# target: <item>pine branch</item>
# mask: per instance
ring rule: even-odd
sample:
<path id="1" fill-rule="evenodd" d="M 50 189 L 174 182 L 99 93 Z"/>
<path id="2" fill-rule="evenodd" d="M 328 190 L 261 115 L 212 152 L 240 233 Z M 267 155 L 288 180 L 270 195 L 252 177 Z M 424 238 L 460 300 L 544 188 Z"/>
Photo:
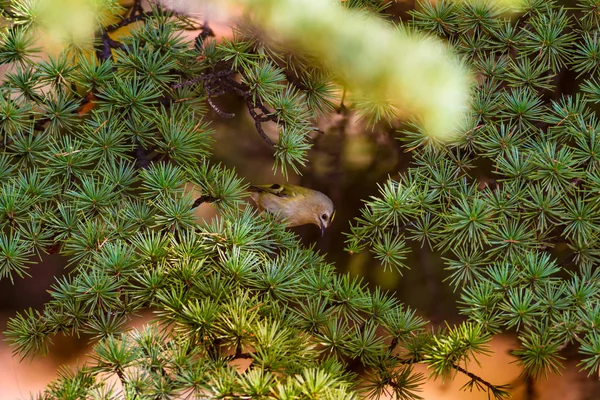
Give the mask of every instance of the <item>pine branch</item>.
<path id="1" fill-rule="evenodd" d="M 131 24 L 138 21 L 144 20 L 150 17 L 152 14 L 143 10 L 142 4 L 142 0 L 134 0 L 134 2 L 130 9 L 128 17 L 124 18 L 118 22 L 107 27 L 103 33 L 103 34 L 113 32 L 123 27 Z"/>
<path id="2" fill-rule="evenodd" d="M 109 36 L 107 31 L 105 30 L 100 33 L 100 40 L 102 44 L 96 51 L 96 55 L 100 61 L 105 61 L 113 58 L 111 50 L 116 49 L 126 50 L 126 48 L 123 44 L 118 41 L 114 40 Z"/>
<path id="3" fill-rule="evenodd" d="M 267 136 L 262 127 L 262 123 L 267 121 L 264 115 L 259 115 L 255 110 L 256 106 L 248 96 L 246 100 L 246 105 L 249 113 L 254 120 L 256 129 L 259 134 L 264 141 L 269 145 L 273 147 L 275 146 L 275 143 Z"/>
<path id="4" fill-rule="evenodd" d="M 191 208 L 193 209 L 206 202 L 212 202 L 210 203 L 217 201 L 218 199 L 212 196 L 208 195 L 205 195 L 201 196 L 195 200 Z"/>
<path id="5" fill-rule="evenodd" d="M 236 73 L 234 70 L 222 70 L 211 73 L 204 73 L 197 76 L 190 80 L 173 85 L 174 89 L 203 82 L 207 95 L 207 100 L 212 109 L 220 116 L 224 118 L 233 118 L 236 114 L 224 112 L 214 104 L 212 98 L 229 93 L 238 95 L 245 99 L 246 106 L 250 115 L 254 119 L 256 129 L 263 140 L 270 146 L 275 146 L 275 143 L 267 136 L 262 127 L 262 123 L 267 122 L 276 122 L 277 120 L 262 103 L 253 101 L 248 87 L 233 80 L 232 75 Z M 256 112 L 257 108 L 261 110 L 262 114 Z"/>
<path id="6" fill-rule="evenodd" d="M 108 34 L 136 22 L 144 20 L 150 17 L 152 13 L 145 12 L 143 9 L 141 0 L 134 0 L 134 4 L 131 6 L 128 17 L 122 19 L 118 22 L 107 27 L 96 33 L 96 38 L 100 40 L 101 45 L 96 50 L 96 55 L 100 61 L 105 61 L 112 58 L 112 54 L 111 49 L 120 49 L 126 52 L 126 47 L 120 42 L 111 38 Z"/>
<path id="7" fill-rule="evenodd" d="M 473 373 L 470 372 L 455 363 L 451 366 L 458 371 L 469 377 L 471 380 L 479 383 L 487 388 L 489 393 L 497 393 L 500 391 L 506 391 L 507 387 L 501 387 L 494 385 Z"/>
<path id="8" fill-rule="evenodd" d="M 215 37 L 215 34 L 208 24 L 208 21 L 204 21 L 202 25 L 201 30 L 197 37 L 195 39 L 195 47 L 199 52 L 201 48 L 203 48 L 204 42 L 208 37 Z"/>
<path id="9" fill-rule="evenodd" d="M 218 108 L 214 102 L 213 103 L 212 97 L 216 94 L 212 92 L 209 86 L 205 86 L 205 88 L 207 95 L 207 100 L 212 109 L 220 116 L 223 118 L 230 119 L 235 117 L 235 113 L 227 113 Z"/>
<path id="10" fill-rule="evenodd" d="M 489 382 L 477 375 L 468 371 L 462 367 L 456 364 L 452 364 L 452 368 L 458 371 L 467 376 L 472 380 L 468 383 L 462 388 L 469 388 L 473 386 L 480 387 L 484 387 L 487 389 L 488 393 L 492 394 L 495 398 L 507 398 L 509 395 L 510 386 L 506 385 L 497 386 Z M 418 360 L 397 358 L 400 363 L 406 365 L 411 365 L 419 362 Z M 387 380 L 385 383 L 395 388 L 393 381 Z"/>

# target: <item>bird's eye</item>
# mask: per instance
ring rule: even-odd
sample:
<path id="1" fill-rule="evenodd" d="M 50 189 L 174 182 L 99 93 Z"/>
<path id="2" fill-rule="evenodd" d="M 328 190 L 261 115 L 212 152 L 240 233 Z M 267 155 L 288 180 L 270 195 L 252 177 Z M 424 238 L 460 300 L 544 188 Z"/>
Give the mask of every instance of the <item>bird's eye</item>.
<path id="1" fill-rule="evenodd" d="M 327 221 L 328 217 L 328 215 L 326 214 L 322 214 L 321 219 L 325 221 Z"/>

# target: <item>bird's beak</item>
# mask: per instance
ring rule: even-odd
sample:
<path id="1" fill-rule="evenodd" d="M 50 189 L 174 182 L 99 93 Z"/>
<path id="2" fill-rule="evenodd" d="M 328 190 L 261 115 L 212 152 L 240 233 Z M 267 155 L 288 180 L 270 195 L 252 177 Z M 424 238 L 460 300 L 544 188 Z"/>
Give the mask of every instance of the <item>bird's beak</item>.
<path id="1" fill-rule="evenodd" d="M 322 237 L 324 236 L 325 228 L 324 224 L 320 221 L 320 223 L 319 221 L 320 225 Z"/>

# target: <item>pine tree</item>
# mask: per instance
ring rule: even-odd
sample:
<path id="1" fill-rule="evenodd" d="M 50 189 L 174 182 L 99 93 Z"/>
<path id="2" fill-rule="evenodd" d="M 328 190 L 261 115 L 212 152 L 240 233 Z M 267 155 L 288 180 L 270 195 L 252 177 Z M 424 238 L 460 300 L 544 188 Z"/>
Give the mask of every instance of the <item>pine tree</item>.
<path id="1" fill-rule="evenodd" d="M 230 398 L 327 399 L 391 396 L 415 400 L 426 377 L 412 370 L 416 363 L 428 365 L 432 377 L 469 376 L 467 389 L 478 388 L 499 399 L 509 396 L 507 385 L 495 385 L 468 371 L 468 362 L 489 351 L 489 342 L 495 333 L 517 333 L 521 344 L 515 352 L 527 376 L 538 378 L 562 368 L 562 348 L 575 345 L 581 355 L 580 368 L 592 374 L 600 371 L 600 345 L 596 262 L 600 261 L 600 149 L 596 105 L 600 100 L 599 1 L 584 0 L 571 10 L 548 1 L 527 0 L 525 10 L 513 18 L 488 1 L 418 3 L 407 19 L 396 20 L 385 14 L 390 2 L 367 0 L 341 2 L 346 11 L 374 14 L 401 33 L 440 38 L 478 78 L 470 94 L 469 112 L 458 135 L 448 143 L 438 139 L 420 119 L 405 121 L 396 133 L 412 162 L 399 178 L 381 184 L 379 196 L 369 199 L 347 235 L 348 252 L 371 251 L 383 267 L 402 271 L 411 242 L 422 245 L 446 260 L 450 286 L 460 291 L 464 323 L 435 329 L 391 294 L 369 289 L 362 279 L 342 273 L 270 215 L 259 215 L 244 203 L 247 184 L 234 170 L 209 160 L 213 144 L 209 107 L 220 119 L 233 116 L 216 105 L 214 98 L 227 94 L 239 97 L 255 123 L 257 137 L 273 147 L 274 167 L 287 174 L 305 167 L 317 121 L 336 112 L 357 113 L 370 127 L 382 122 L 396 123 L 397 106 L 345 90 L 338 72 L 326 67 L 312 54 L 292 51 L 284 42 L 266 40 L 251 22 L 237 24 L 233 38 L 217 41 L 208 23 L 158 5 L 145 10 L 137 0 L 126 10 L 113 0 L 97 0 L 95 40 L 90 45 L 71 40 L 60 54 L 43 60 L 34 37 L 45 21 L 38 2 L 15 0 L 2 2 L 3 29 L 0 39 L 0 62 L 7 67 L 0 88 L 0 278 L 12 280 L 35 274 L 34 262 L 57 250 L 69 259 L 72 272 L 57 279 L 50 291 L 52 297 L 42 310 L 24 310 L 9 321 L 6 334 L 15 352 L 25 358 L 45 354 L 54 335 L 91 335 L 94 344 L 93 361 L 73 371 L 64 370 L 38 399 Z M 207 201 L 218 209 L 220 216 L 209 224 L 196 221 L 193 208 Z M 140 330 L 125 329 L 140 311 L 153 309 L 157 318 Z M 280 135 L 276 143 L 264 132 L 264 124 L 275 124 Z M 184 30 L 201 31 L 192 43 L 181 34 Z M 240 359 L 251 362 L 246 369 L 235 367 Z M 491 175 L 496 179 L 479 182 L 478 177 Z M 125 36 L 114 32 L 129 27 Z"/>

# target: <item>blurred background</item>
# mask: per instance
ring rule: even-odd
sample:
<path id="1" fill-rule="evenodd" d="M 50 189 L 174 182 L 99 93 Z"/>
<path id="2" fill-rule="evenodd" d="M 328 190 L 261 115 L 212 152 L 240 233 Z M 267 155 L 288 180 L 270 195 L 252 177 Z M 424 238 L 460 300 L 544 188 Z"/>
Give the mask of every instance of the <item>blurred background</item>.
<path id="1" fill-rule="evenodd" d="M 322 238 L 316 226 L 292 228 L 306 246 L 315 246 L 340 272 L 362 277 L 370 287 L 378 286 L 392 293 L 408 306 L 414 308 L 435 326 L 446 321 L 451 324 L 462 320 L 455 310 L 458 294 L 442 281 L 448 276 L 440 255 L 415 246 L 406 262 L 410 267 L 401 274 L 394 270 L 385 271 L 368 251 L 351 255 L 344 250 L 346 233 L 350 231 L 350 224 L 364 205 L 363 200 L 378 194 L 378 188 L 388 177 L 396 178 L 410 165 L 411 157 L 395 138 L 398 126 L 382 125 L 368 127 L 354 116 L 342 111 L 317 124 L 322 132 L 315 132 L 308 163 L 299 176 L 290 171 L 288 182 L 320 190 L 332 199 L 336 207 L 336 219 Z M 213 160 L 235 169 L 239 175 L 251 184 L 281 183 L 286 181 L 282 175 L 273 171 L 273 149 L 260 138 L 242 100 L 232 96 L 224 96 L 214 100 L 222 111 L 235 114 L 235 118 L 225 119 L 210 110 L 207 117 L 216 133 Z M 588 378 L 577 371 L 575 352 L 566 364 L 563 374 L 536 383 L 526 382 L 519 378 L 520 371 L 509 351 L 517 346 L 514 337 L 504 335 L 493 339 L 493 356 L 479 358 L 480 364 L 469 365 L 470 371 L 495 384 L 513 384 L 515 399 L 600 399 L 600 385 L 595 377 Z M 13 356 L 5 341 L 0 342 L 0 399 L 29 399 L 31 392 L 36 393 L 57 376 L 57 369 L 62 365 L 72 366 L 85 362 L 89 350 L 88 339 L 57 336 L 48 357 L 22 361 Z M 65 259 L 56 254 L 44 257 L 43 262 L 30 268 L 31 277 L 14 281 L 0 280 L 0 329 L 5 331 L 7 319 L 25 308 L 41 309 L 50 296 L 47 291 L 58 276 L 64 273 Z M 459 374 L 455 380 L 427 382 L 421 395 L 425 399 L 486 399 L 485 392 L 463 392 L 458 389 L 469 380 Z M 415 6 L 413 1 L 398 1 L 389 10 L 392 18 L 396 18 Z M 209 203 L 198 208 L 198 218 L 211 219 L 217 214 Z M 211 25 L 217 37 L 230 36 L 232 32 L 225 26 Z M 133 322 L 131 326 L 139 326 L 153 316 L 148 314 Z M 267 133 L 276 137 L 274 129 L 265 124 Z"/>

